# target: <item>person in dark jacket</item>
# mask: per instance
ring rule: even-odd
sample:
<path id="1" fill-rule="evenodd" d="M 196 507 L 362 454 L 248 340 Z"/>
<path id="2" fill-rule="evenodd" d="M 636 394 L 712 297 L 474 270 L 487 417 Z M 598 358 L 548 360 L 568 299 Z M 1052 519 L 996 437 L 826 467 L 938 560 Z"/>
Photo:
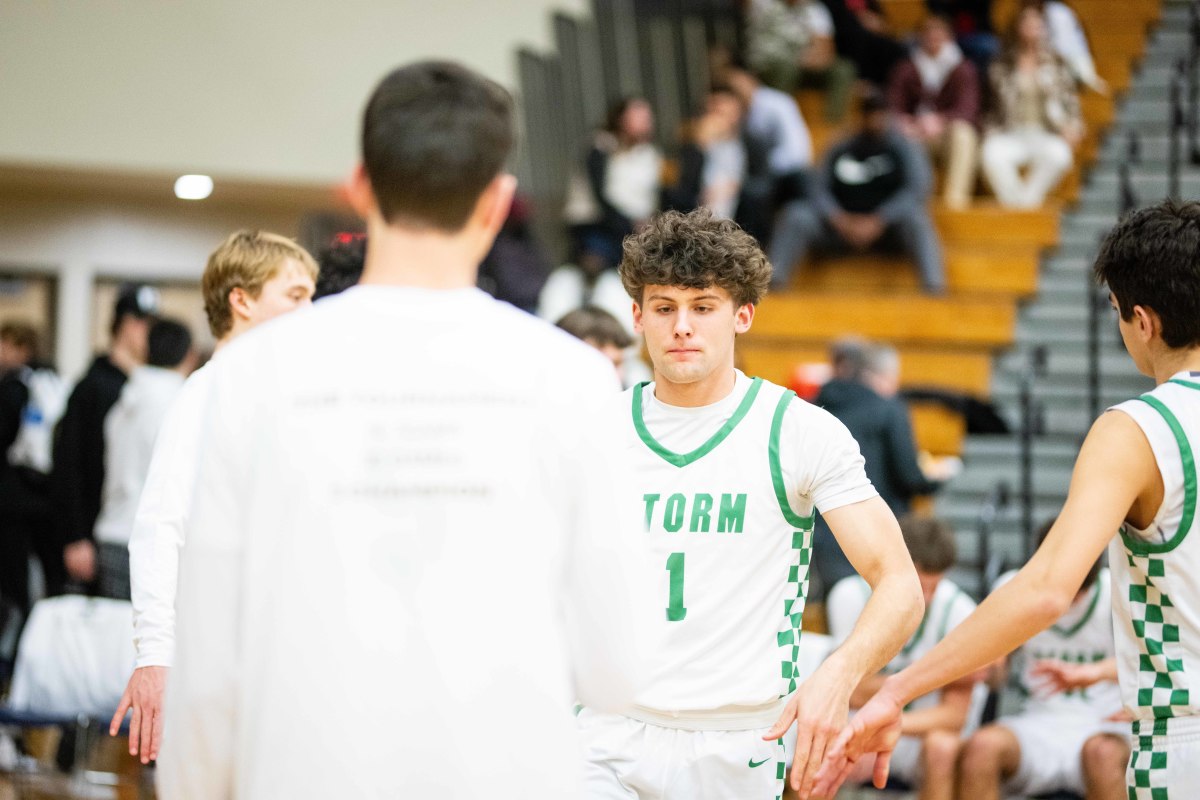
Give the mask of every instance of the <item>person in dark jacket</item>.
<path id="1" fill-rule="evenodd" d="M 833 347 L 834 377 L 823 386 L 815 402 L 844 424 L 858 443 L 865 462 L 866 473 L 881 497 L 898 517 L 910 511 L 914 496 L 934 493 L 941 484 L 925 475 L 920 466 L 907 406 L 896 396 L 899 388 L 899 358 L 894 348 L 845 339 Z M 823 522 L 818 521 L 814 549 L 814 564 L 826 588 L 854 573 L 853 569 Z"/>
<path id="2" fill-rule="evenodd" d="M 975 183 L 981 103 L 979 76 L 973 64 L 964 58 L 961 50 L 953 40 L 950 21 L 946 17 L 930 16 L 922 23 L 919 42 L 911 57 L 897 65 L 888 84 L 887 100 L 899 130 L 910 138 L 925 145 L 933 156 L 942 160 L 946 169 L 943 193 L 946 206 L 960 209 L 967 205 Z"/>
<path id="3" fill-rule="evenodd" d="M 872 92 L 862 99 L 860 130 L 831 147 L 812 186 L 810 199 L 790 202 L 780 213 L 770 248 L 770 260 L 774 269 L 773 286 L 786 286 L 796 265 L 811 248 L 832 252 L 887 249 L 903 252 L 916 262 L 925 290 L 938 295 L 946 289 L 940 244 L 926 206 L 932 179 L 926 152 L 891 126 L 887 107 L 881 95 Z"/>
<path id="4" fill-rule="evenodd" d="M 157 293 L 148 286 L 127 286 L 120 291 L 113 315 L 111 344 L 108 352 L 98 355 L 73 390 L 55 434 L 52 489 L 56 502 L 56 525 L 63 548 L 63 557 L 68 576 L 84 586 L 95 579 L 96 555 L 93 528 L 100 509 L 105 464 L 104 421 L 109 411 L 116 402 L 130 373 L 146 359 L 148 333 L 158 302 Z"/>

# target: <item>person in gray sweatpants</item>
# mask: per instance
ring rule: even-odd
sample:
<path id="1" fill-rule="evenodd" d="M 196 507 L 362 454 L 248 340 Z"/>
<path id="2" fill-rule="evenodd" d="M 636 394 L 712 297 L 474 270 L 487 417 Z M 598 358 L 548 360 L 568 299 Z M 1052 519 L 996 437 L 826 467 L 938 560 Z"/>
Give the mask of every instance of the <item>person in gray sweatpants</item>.
<path id="1" fill-rule="evenodd" d="M 891 127 L 887 108 L 881 96 L 872 93 L 862 99 L 860 128 L 854 134 L 833 146 L 823 161 L 807 198 L 792 201 L 779 212 L 770 250 L 770 260 L 774 269 L 772 283 L 777 289 L 788 285 L 795 267 L 810 249 L 831 253 L 874 250 L 896 251 L 910 256 L 916 262 L 924 289 L 933 295 L 945 292 L 944 266 L 938 237 L 926 208 L 932 182 L 931 170 L 925 151 Z"/>

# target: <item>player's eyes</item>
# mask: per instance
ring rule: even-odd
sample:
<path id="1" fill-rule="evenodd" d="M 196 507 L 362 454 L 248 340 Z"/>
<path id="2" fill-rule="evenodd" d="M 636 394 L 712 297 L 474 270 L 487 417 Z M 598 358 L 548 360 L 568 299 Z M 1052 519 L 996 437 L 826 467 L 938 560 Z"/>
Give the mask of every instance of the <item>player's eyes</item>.
<path id="1" fill-rule="evenodd" d="M 666 314 L 672 311 L 671 307 L 661 306 L 657 308 L 658 313 Z"/>

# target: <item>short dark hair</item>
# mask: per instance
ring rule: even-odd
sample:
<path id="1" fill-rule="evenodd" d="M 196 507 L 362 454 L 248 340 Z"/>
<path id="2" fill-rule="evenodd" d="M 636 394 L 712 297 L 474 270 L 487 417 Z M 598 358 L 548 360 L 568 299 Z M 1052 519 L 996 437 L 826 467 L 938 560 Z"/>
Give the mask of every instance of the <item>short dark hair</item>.
<path id="1" fill-rule="evenodd" d="M 0 325 L 0 340 L 10 341 L 14 346 L 28 349 L 32 354 L 36 355 L 39 340 L 37 329 L 32 325 L 23 321 L 7 321 Z"/>
<path id="2" fill-rule="evenodd" d="M 1097 558 L 1090 567 L 1088 572 L 1085 576 L 1081 587 L 1081 591 L 1089 589 L 1097 580 L 1101 566 L 1101 558 Z M 1057 521 L 1057 517 L 1048 520 L 1037 530 L 1037 545 L 1040 547 Z"/>
<path id="3" fill-rule="evenodd" d="M 318 255 L 319 270 L 313 300 L 337 294 L 357 284 L 361 278 L 365 262 L 366 240 L 365 236 L 354 234 L 338 234 L 330 245 Z"/>
<path id="4" fill-rule="evenodd" d="M 737 306 L 760 303 L 768 290 L 772 269 L 757 241 L 731 220 L 715 217 L 707 207 L 700 207 L 688 213 L 670 211 L 656 215 L 638 232 L 625 238 L 619 272 L 625 290 L 638 303 L 642 303 L 642 292 L 646 285 L 678 286 L 701 289 L 715 285 L 728 291 Z"/>
<path id="5" fill-rule="evenodd" d="M 612 345 L 622 349 L 629 347 L 634 340 L 613 314 L 594 306 L 584 306 L 565 315 L 556 323 L 557 327 L 577 338 L 585 341 L 590 340 L 598 346 Z"/>
<path id="6" fill-rule="evenodd" d="M 191 348 L 192 338 L 188 328 L 180 322 L 169 319 L 158 319 L 151 326 L 148 334 L 147 353 L 147 364 L 151 366 L 171 369 L 183 362 Z"/>
<path id="7" fill-rule="evenodd" d="M 361 144 L 364 167 L 384 219 L 391 224 L 453 232 L 462 229 L 482 192 L 501 170 L 513 145 L 512 96 L 500 85 L 456 63 L 429 60 L 398 68 L 385 77 L 374 91 L 364 112 Z"/>
<path id="8" fill-rule="evenodd" d="M 1098 282 L 1106 284 L 1116 299 L 1122 319 L 1129 321 L 1136 305 L 1155 310 L 1162 321 L 1162 340 L 1169 348 L 1180 349 L 1200 345 L 1200 203 L 1167 200 L 1156 205 L 1134 211 L 1124 217 L 1105 238 L 1094 266 L 1094 274 Z"/>
<path id="9" fill-rule="evenodd" d="M 939 574 L 948 571 L 955 563 L 957 555 L 954 533 L 949 524 L 942 519 L 909 513 L 900 518 L 899 522 L 904 541 L 917 568 L 923 572 Z"/>

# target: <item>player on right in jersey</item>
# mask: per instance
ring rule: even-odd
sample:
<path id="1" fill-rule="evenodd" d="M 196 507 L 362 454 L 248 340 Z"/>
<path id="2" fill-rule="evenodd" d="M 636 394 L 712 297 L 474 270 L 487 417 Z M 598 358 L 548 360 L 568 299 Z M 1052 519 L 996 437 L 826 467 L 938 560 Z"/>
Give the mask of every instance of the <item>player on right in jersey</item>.
<path id="1" fill-rule="evenodd" d="M 1041 547 L 1017 576 L 979 605 L 979 609 L 924 658 L 888 680 L 831 748 L 815 788 L 829 795 L 864 754 L 879 753 L 876 786 L 886 779 L 888 757 L 897 739 L 901 710 L 909 700 L 996 660 L 1057 620 L 1069 609 L 1095 559 L 1108 546 L 1117 659 L 1123 705 L 1133 717 L 1134 750 L 1125 774 L 1129 800 L 1189 800 L 1200 796 L 1200 697 L 1200 535 L 1189 535 L 1196 522 L 1197 488 L 1196 448 L 1200 445 L 1200 203 L 1168 201 L 1127 215 L 1106 238 L 1094 267 L 1097 278 L 1107 284 L 1123 341 L 1137 368 L 1157 382 L 1154 391 L 1110 409 L 1095 422 L 1081 449 L 1064 508 Z"/>
<path id="2" fill-rule="evenodd" d="M 632 495 L 621 499 L 643 517 L 652 566 L 659 572 L 661 605 L 646 609 L 663 642 L 650 657 L 650 680 L 626 716 L 583 709 L 578 716 L 587 766 L 586 793 L 595 800 L 662 798 L 666 800 L 771 800 L 783 795 L 785 763 L 781 736 L 798 722 L 797 752 L 791 777 L 793 785 L 809 787 L 830 737 L 847 719 L 850 695 L 863 678 L 878 671 L 904 644 L 922 617 L 921 589 L 894 516 L 867 480 L 858 447 L 841 422 L 780 387 L 734 369 L 735 337 L 748 331 L 772 270 L 753 237 L 702 208 L 689 214 L 670 212 L 657 217 L 625 242 L 620 274 L 654 367 L 654 381 L 623 393 L 612 408 L 624 432 L 618 444 Z M 811 677 L 798 686 L 796 664 L 811 553 L 814 508 L 819 509 L 850 560 L 875 591 L 853 632 Z"/>
<path id="3" fill-rule="evenodd" d="M 1088 686 L 1063 687 L 1064 691 L 1055 691 L 1045 673 L 1073 672 L 1075 668 L 1106 663 L 1115 654 L 1111 613 L 1111 580 L 1109 571 L 1094 563 L 1072 605 L 1059 620 L 1023 645 L 1015 660 L 1017 688 L 1026 699 L 1019 713 L 1009 714 L 978 730 L 963 746 L 957 773 L 957 797 L 986 800 L 1007 795 L 1042 795 L 1054 792 L 1073 792 L 1094 800 L 1112 800 L 1125 797 L 1124 766 L 1129 757 L 1128 724 L 1110 720 L 1122 709 L 1116 677 Z M 1016 575 L 1015 570 L 1000 577 L 995 586 L 996 590 Z M 1049 531 L 1049 524 L 1041 532 L 1041 540 Z"/>

